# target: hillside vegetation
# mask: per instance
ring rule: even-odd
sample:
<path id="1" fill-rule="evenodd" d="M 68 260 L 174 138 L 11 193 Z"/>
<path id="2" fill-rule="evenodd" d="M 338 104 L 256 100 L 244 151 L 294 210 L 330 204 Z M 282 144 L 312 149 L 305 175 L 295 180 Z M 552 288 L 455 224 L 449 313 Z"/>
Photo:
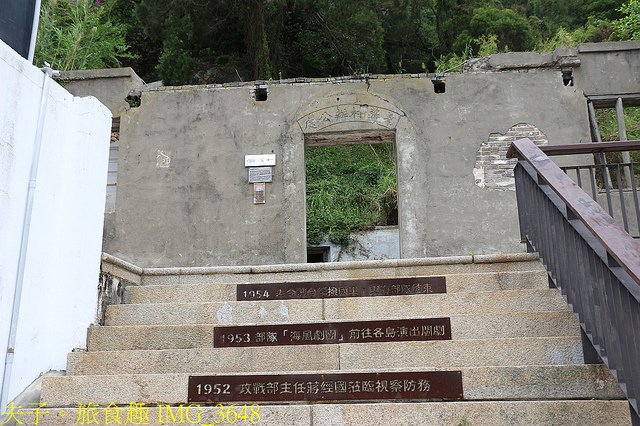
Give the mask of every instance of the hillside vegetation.
<path id="1" fill-rule="evenodd" d="M 449 59 L 501 51 L 549 50 L 560 44 L 570 45 L 582 42 L 640 38 L 640 0 L 288 0 L 43 0 L 37 65 L 46 60 L 58 69 L 124 65 L 133 67 L 146 82 L 161 79 L 167 84 L 194 84 L 244 80 L 351 75 L 361 73 L 411 73 L 432 71 Z"/>

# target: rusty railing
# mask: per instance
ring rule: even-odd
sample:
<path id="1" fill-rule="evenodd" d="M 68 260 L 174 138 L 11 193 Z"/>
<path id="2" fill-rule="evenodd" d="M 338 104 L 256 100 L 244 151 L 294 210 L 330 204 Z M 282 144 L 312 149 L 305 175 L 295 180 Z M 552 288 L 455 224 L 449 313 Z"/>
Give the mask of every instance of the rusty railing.
<path id="1" fill-rule="evenodd" d="M 640 393 L 640 245 L 591 197 L 550 159 L 548 155 L 590 154 L 606 152 L 640 150 L 640 143 L 607 143 L 549 146 L 541 149 L 528 139 L 521 139 L 512 144 L 508 156 L 519 158 L 515 170 L 516 189 L 521 237 L 530 251 L 538 252 L 550 278 L 550 283 L 559 288 L 569 306 L 577 316 L 582 327 L 585 350 L 585 362 L 604 362 L 617 380 L 629 401 L 633 425 L 640 425 L 639 397 Z M 593 194 L 599 194 L 594 173 Z"/>

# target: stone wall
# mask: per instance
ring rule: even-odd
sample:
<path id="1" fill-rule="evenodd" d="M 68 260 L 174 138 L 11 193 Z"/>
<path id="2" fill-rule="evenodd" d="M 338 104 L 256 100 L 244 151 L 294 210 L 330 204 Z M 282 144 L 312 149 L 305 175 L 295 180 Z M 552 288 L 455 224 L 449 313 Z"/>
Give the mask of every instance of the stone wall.
<path id="1" fill-rule="evenodd" d="M 586 95 L 603 95 L 640 93 L 640 41 L 629 41 L 627 42 L 592 43 L 581 44 L 578 48 L 578 53 L 580 60 L 580 67 L 574 71 L 576 85 L 580 86 Z"/>
<path id="2" fill-rule="evenodd" d="M 143 266 L 224 265 L 305 262 L 305 136 L 322 132 L 360 132 L 377 128 L 394 131 L 397 157 L 400 245 L 401 257 L 416 257 L 520 250 L 514 193 L 476 187 L 473 171 L 479 148 L 491 134 L 504 131 L 519 123 L 532 123 L 552 141 L 588 142 L 589 138 L 586 108 L 582 93 L 576 87 L 565 87 L 557 69 L 448 75 L 445 94 L 436 94 L 429 76 L 376 76 L 358 80 L 270 83 L 267 101 L 256 101 L 251 95 L 252 84 L 235 87 L 210 86 L 167 88 L 142 92 L 141 105 L 122 116 L 115 234 L 104 250 Z M 267 184 L 267 204 L 254 206 L 244 163 L 244 155 L 276 153 L 273 183 Z M 159 150 L 170 158 L 169 167 L 160 167 L 157 159 Z"/>
<path id="3" fill-rule="evenodd" d="M 352 137 L 360 141 L 394 140 L 397 159 L 400 257 L 413 257 L 521 251 L 514 191 L 499 190 L 511 187 L 509 164 L 501 162 L 508 140 L 531 132 L 553 144 L 590 142 L 590 136 L 583 75 L 579 73 L 582 54 L 577 49 L 560 49 L 548 54 L 517 54 L 495 55 L 469 72 L 445 75 L 444 93 L 435 93 L 431 75 L 367 75 L 354 78 L 299 79 L 200 86 L 168 87 L 142 91 L 141 105 L 122 114 L 117 199 L 113 232 L 105 242 L 105 251 L 142 266 L 232 265 L 305 262 L 306 258 L 305 215 L 305 143 L 347 143 Z M 249 184 L 243 157 L 250 154 L 276 154 L 272 183 L 266 183 L 266 204 L 253 205 L 253 187 Z M 589 53 L 603 70 L 620 68 L 607 60 L 611 52 Z M 480 164 L 490 146 L 498 151 L 492 165 Z M 624 53 L 632 65 L 640 61 L 633 43 Z M 617 81 L 598 80 L 602 91 L 619 90 Z M 533 127 L 529 130 L 515 127 L 524 123 Z"/>
<path id="4" fill-rule="evenodd" d="M 497 133 L 490 135 L 488 141 L 482 144 L 476 156 L 476 164 L 473 172 L 476 179 L 476 185 L 482 188 L 498 190 L 510 190 L 515 191 L 514 168 L 518 160 L 507 158 L 507 152 L 512 142 L 524 138 L 530 138 L 536 145 L 541 146 L 548 144 L 546 136 L 538 129 L 534 125 L 523 123 L 516 125 L 503 134 Z"/>

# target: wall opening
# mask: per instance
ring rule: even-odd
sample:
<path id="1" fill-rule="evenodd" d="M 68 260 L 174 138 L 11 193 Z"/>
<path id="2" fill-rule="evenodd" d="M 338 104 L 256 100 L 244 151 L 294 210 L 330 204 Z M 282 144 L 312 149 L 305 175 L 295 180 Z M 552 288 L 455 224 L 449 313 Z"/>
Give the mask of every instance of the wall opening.
<path id="1" fill-rule="evenodd" d="M 574 70 L 570 68 L 568 69 L 564 69 L 561 71 L 562 73 L 563 82 L 564 86 L 570 87 L 574 85 L 573 71 Z"/>
<path id="2" fill-rule="evenodd" d="M 446 92 L 446 87 L 445 78 L 443 77 L 436 77 L 432 79 L 435 94 L 441 94 Z"/>
<path id="3" fill-rule="evenodd" d="M 378 130 L 310 133 L 305 136 L 306 188 L 306 221 L 308 253 L 314 253 L 318 245 L 336 245 L 347 249 L 354 241 L 353 235 L 358 232 L 368 231 L 380 226 L 393 226 L 398 224 L 397 179 L 395 140 L 395 130 Z"/>
<path id="4" fill-rule="evenodd" d="M 316 246 L 314 247 L 308 247 L 307 252 L 307 263 L 319 263 L 328 262 L 329 260 L 330 246 Z"/>
<path id="5" fill-rule="evenodd" d="M 255 100 L 256 101 L 260 102 L 265 101 L 268 99 L 268 87 L 265 85 L 256 85 L 256 86 L 252 88 L 251 93 Z"/>

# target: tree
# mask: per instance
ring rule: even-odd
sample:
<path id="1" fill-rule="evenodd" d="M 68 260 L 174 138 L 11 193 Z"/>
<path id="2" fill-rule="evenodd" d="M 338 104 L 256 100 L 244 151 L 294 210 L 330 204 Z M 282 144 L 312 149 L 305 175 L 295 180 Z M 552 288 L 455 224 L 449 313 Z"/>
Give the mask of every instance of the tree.
<path id="1" fill-rule="evenodd" d="M 90 69 L 120 66 L 120 59 L 133 56 L 128 51 L 128 46 L 125 40 L 125 32 L 126 28 L 123 24 L 112 21 L 110 15 L 114 2 L 109 0 L 46 0 L 42 4 L 37 43 L 35 54 L 35 63 L 40 66 L 46 61 L 54 68 L 64 70 Z"/>
<path id="2" fill-rule="evenodd" d="M 381 72 L 385 70 L 385 54 L 383 46 L 384 30 L 378 14 L 380 1 L 376 0 L 356 0 L 348 2 L 337 0 L 307 0 L 297 3 L 295 13 L 299 19 L 298 33 L 290 34 L 292 40 L 290 64 L 293 60 L 301 61 L 300 66 L 292 67 L 305 76 L 314 77 L 330 75 L 346 75 L 365 72 Z"/>
<path id="3" fill-rule="evenodd" d="M 620 11 L 624 16 L 617 21 L 614 24 L 618 32 L 618 36 L 622 39 L 631 39 L 640 40 L 640 0 L 630 0 L 629 2 L 623 5 L 620 9 Z"/>
<path id="4" fill-rule="evenodd" d="M 500 8 L 495 6 L 483 6 L 474 10 L 473 15 L 469 24 L 469 30 L 468 34 L 462 34 L 457 43 L 466 42 L 471 38 L 479 39 L 482 36 L 496 35 L 498 48 L 502 50 L 523 51 L 531 50 L 535 45 L 536 39 L 536 35 L 534 30 L 527 18 L 517 13 L 511 9 Z"/>
<path id="5" fill-rule="evenodd" d="M 137 0 L 134 9 L 136 21 L 146 39 L 142 46 L 151 44 L 159 47 L 156 52 L 144 51 L 140 54 L 156 54 L 154 69 L 145 70 L 142 75 L 147 74 L 164 80 L 166 84 L 179 84 L 201 82 L 208 82 L 204 72 L 210 72 L 215 80 L 237 80 L 238 73 L 248 79 L 252 77 L 249 63 L 243 60 L 245 50 L 243 26 L 240 14 L 235 2 L 231 0 L 168 0 L 161 2 L 150 0 Z M 203 73 L 202 81 L 198 81 L 198 73 Z"/>
<path id="6" fill-rule="evenodd" d="M 382 3 L 382 20 L 384 32 L 383 46 L 386 56 L 386 64 L 387 70 L 395 72 L 408 72 L 413 73 L 424 72 L 426 64 L 431 64 L 435 58 L 433 52 L 441 47 L 437 29 L 437 13 L 435 0 L 390 0 Z"/>

